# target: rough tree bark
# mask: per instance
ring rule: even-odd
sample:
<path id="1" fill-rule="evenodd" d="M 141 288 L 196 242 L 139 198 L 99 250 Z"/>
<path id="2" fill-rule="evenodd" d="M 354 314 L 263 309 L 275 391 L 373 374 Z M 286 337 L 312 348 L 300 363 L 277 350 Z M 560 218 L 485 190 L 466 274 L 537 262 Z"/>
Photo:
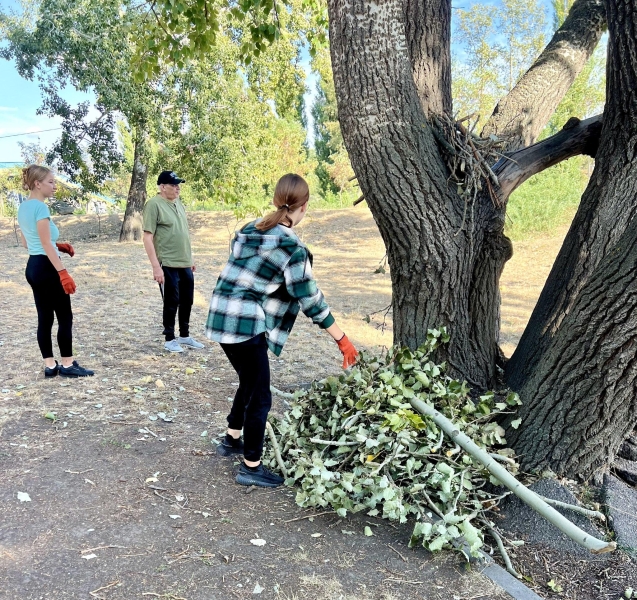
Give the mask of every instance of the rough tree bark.
<path id="1" fill-rule="evenodd" d="M 135 134 L 134 158 L 131 182 L 127 199 L 126 209 L 120 233 L 119 241 L 137 241 L 141 240 L 143 236 L 142 223 L 142 212 L 147 196 L 146 187 L 148 172 L 146 141 L 146 134 L 137 127 Z"/>
<path id="2" fill-rule="evenodd" d="M 508 382 L 523 395 L 525 403 L 521 409 L 522 425 L 508 436 L 514 447 L 524 458 L 524 466 L 530 468 L 551 467 L 557 472 L 570 475 L 591 476 L 606 465 L 637 421 L 635 351 L 637 347 L 637 322 L 634 317 L 635 241 L 637 208 L 634 201 L 637 190 L 637 40 L 633 34 L 637 18 L 637 0 L 607 0 L 609 35 L 607 75 L 607 100 L 595 169 L 569 232 L 519 346 L 507 367 Z"/>
<path id="3" fill-rule="evenodd" d="M 404 0 L 404 17 L 406 28 L 406 35 L 414 80 L 423 111 L 427 114 L 450 114 L 452 110 L 451 79 L 451 24 L 450 3 L 436 1 Z"/>

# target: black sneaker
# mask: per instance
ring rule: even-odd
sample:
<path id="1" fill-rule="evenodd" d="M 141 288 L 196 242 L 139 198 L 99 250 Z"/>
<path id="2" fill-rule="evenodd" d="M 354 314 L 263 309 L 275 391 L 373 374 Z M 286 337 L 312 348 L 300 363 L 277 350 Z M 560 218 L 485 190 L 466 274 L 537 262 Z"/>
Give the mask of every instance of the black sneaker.
<path id="1" fill-rule="evenodd" d="M 241 485 L 250 486 L 252 485 L 262 487 L 277 487 L 284 483 L 284 479 L 268 470 L 261 464 L 253 470 L 242 463 L 236 478 L 236 482 Z"/>
<path id="2" fill-rule="evenodd" d="M 59 375 L 63 377 L 69 377 L 74 378 L 81 377 L 94 376 L 94 371 L 86 369 L 80 366 L 77 361 L 73 361 L 72 365 L 68 367 L 61 365 L 59 367 Z"/>
<path id="3" fill-rule="evenodd" d="M 45 367 L 44 371 L 45 377 L 53 377 L 57 376 L 59 371 L 59 367 L 60 367 L 57 361 L 55 361 L 56 363 L 54 367 Z"/>
<path id="4" fill-rule="evenodd" d="M 226 434 L 224 438 L 217 446 L 217 453 L 219 456 L 226 457 L 234 456 L 238 455 L 242 455 L 244 451 L 244 444 L 242 438 L 236 439 L 232 438 L 229 434 Z"/>

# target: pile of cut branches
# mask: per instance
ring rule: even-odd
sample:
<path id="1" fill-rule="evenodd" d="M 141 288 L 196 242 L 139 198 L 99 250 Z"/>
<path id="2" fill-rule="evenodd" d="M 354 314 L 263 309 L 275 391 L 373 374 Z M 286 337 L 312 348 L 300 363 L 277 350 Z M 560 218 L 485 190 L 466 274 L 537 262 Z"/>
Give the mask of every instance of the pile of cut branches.
<path id="1" fill-rule="evenodd" d="M 493 392 L 472 398 L 466 383 L 454 380 L 445 374 L 445 364 L 434 364 L 431 357 L 438 344 L 448 340 L 445 329 L 430 331 L 426 343 L 414 352 L 407 349 L 390 349 L 384 358 L 362 352 L 358 364 L 349 372 L 313 383 L 311 389 L 296 392 L 289 408 L 281 419 L 272 419 L 278 443 L 268 446 L 263 462 L 287 476 L 286 484 L 297 487 L 296 502 L 303 507 L 332 507 L 340 516 L 360 511 L 403 523 L 410 517 L 416 521 L 410 544 L 420 543 L 432 551 L 451 546 L 454 539 L 463 536 L 474 556 L 483 543 L 483 528 L 492 528 L 487 512 L 498 505 L 500 496 L 494 492 L 498 483 L 483 466 L 446 437 L 432 420 L 414 411 L 407 400 L 416 397 L 434 406 L 479 446 L 497 457 L 512 474 L 518 472 L 513 451 L 505 447 L 504 431 L 497 421 L 498 416 L 512 411 L 521 401 L 513 392 L 500 399 Z"/>

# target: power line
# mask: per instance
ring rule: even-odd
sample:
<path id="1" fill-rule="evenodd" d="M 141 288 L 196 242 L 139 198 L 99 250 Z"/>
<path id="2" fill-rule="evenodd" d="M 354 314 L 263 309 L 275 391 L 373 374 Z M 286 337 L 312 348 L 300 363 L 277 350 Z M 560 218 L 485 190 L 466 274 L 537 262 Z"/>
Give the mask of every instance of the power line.
<path id="1" fill-rule="evenodd" d="M 29 135 L 57 130 L 61 130 L 63 128 L 61 127 L 56 127 L 58 128 L 54 128 L 42 130 L 31 132 L 27 132 L 23 133 L 0 136 L 0 139 Z"/>

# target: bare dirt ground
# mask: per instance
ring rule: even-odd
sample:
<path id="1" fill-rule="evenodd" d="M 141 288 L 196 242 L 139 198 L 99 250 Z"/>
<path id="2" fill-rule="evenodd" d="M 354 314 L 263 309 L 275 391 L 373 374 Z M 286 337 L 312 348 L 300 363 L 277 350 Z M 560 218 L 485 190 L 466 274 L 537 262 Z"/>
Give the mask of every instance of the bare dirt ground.
<path id="1" fill-rule="evenodd" d="M 456 554 L 433 557 L 422 549 L 408 550 L 409 529 L 361 515 L 346 519 L 298 509 L 291 489 L 255 490 L 249 493 L 234 483 L 235 463 L 215 456 L 211 442 L 219 437 L 238 380 L 218 346 L 202 338 L 209 295 L 227 256 L 229 239 L 235 222 L 230 214 L 194 213 L 190 217 L 197 272 L 191 331 L 207 348 L 176 355 L 164 353 L 160 325 L 161 299 L 141 244 L 117 244 L 120 217 L 56 217 L 62 238 L 73 243 L 77 256 L 64 259 L 79 288 L 73 297 L 75 350 L 81 364 L 96 370 L 96 377 L 82 380 L 44 379 L 35 337 L 36 315 L 30 289 L 23 276 L 27 252 L 16 244 L 12 219 L 0 219 L 0 473 L 0 597 L 15 600 L 71 598 L 201 600 L 257 597 L 284 600 L 508 599 L 477 572 L 469 572 Z M 391 343 L 391 318 L 383 315 L 390 302 L 389 274 L 374 273 L 385 253 L 370 212 L 363 208 L 341 211 L 314 211 L 299 230 L 315 255 L 315 274 L 339 323 L 356 345 L 370 349 Z M 560 241 L 545 239 L 519 246 L 504 275 L 503 340 L 507 354 L 515 347 Z M 281 357 L 272 361 L 273 385 L 284 389 L 340 370 L 339 352 L 332 340 L 301 316 Z M 542 574 L 536 574 L 538 587 L 550 595 Z M 362 535 L 367 524 L 373 525 L 374 537 Z M 19 501 L 19 492 L 29 495 L 30 501 Z M 619 598 L 592 595 L 578 598 Z"/>

